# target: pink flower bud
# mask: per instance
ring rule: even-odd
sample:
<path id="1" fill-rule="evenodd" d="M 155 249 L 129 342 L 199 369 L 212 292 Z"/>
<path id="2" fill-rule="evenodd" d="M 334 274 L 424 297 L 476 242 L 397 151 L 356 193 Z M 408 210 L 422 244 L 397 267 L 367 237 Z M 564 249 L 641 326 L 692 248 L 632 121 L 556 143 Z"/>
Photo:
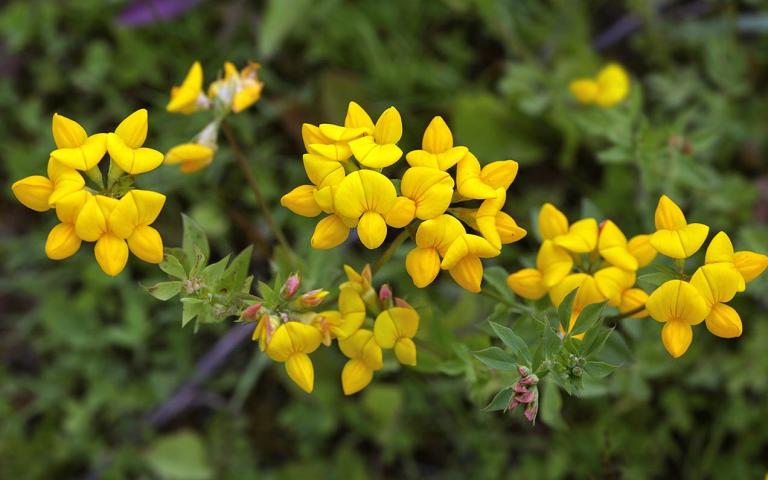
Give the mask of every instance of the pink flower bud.
<path id="1" fill-rule="evenodd" d="M 537 385 L 539 378 L 535 374 L 531 374 L 519 380 L 519 384 L 528 386 Z"/>
<path id="2" fill-rule="evenodd" d="M 523 393 L 528 392 L 528 387 L 521 382 L 519 381 L 513 385 L 513 390 L 517 393 Z"/>
<path id="3" fill-rule="evenodd" d="M 535 423 L 535 420 L 537 416 L 538 410 L 538 405 L 536 404 L 529 404 L 526 408 L 524 412 L 526 419 L 532 423 Z"/>
<path id="4" fill-rule="evenodd" d="M 527 391 L 525 392 L 515 396 L 515 400 L 522 404 L 527 404 L 533 401 L 536 394 L 536 391 Z"/>
<path id="5" fill-rule="evenodd" d="M 386 304 L 389 302 L 393 301 L 393 293 L 391 289 L 388 284 L 384 284 L 380 287 L 379 294 L 379 298 L 382 303 Z"/>
<path id="6" fill-rule="evenodd" d="M 527 377 L 530 373 L 530 369 L 524 366 L 519 366 L 518 369 L 518 371 L 521 377 Z"/>
<path id="7" fill-rule="evenodd" d="M 329 292 L 323 289 L 315 289 L 304 293 L 299 298 L 299 302 L 300 306 L 308 308 L 314 307 L 320 305 L 325 299 L 329 293 Z"/>
<path id="8" fill-rule="evenodd" d="M 250 321 L 255 320 L 256 316 L 262 307 L 262 303 L 255 303 L 248 306 L 242 311 L 240 316 L 241 320 Z"/>
<path id="9" fill-rule="evenodd" d="M 292 273 L 286 280 L 281 290 L 281 296 L 286 299 L 293 297 L 299 289 L 301 281 L 298 273 Z"/>
<path id="10" fill-rule="evenodd" d="M 511 411 L 512 410 L 513 410 L 521 404 L 517 401 L 516 401 L 514 397 L 512 397 L 508 405 L 507 410 Z"/>

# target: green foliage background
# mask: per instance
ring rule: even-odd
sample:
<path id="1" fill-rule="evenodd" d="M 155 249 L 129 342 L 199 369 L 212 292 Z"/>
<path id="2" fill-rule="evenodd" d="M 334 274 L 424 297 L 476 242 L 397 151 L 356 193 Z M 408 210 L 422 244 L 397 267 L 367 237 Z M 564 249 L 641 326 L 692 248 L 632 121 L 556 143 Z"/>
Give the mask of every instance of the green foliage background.
<path id="1" fill-rule="evenodd" d="M 354 99 L 376 114 L 393 103 L 404 116 L 404 149 L 415 148 L 431 115 L 445 115 L 459 144 L 467 145 L 483 162 L 511 157 L 522 164 L 506 208 L 533 233 L 533 213 L 544 200 L 558 204 L 574 219 L 583 213 L 613 219 L 629 234 L 651 231 L 654 204 L 662 191 L 680 202 L 691 218 L 729 232 L 738 249 L 768 250 L 768 92 L 768 5 L 762 1 L 398 0 L 339 0 L 203 1 L 172 20 L 131 27 L 116 20 L 128 1 L 15 1 L 0 6 L 0 180 L 0 419 L 0 478 L 392 478 L 761 478 L 768 470 L 768 279 L 758 279 L 735 303 L 744 321 L 744 336 L 722 341 L 697 328 L 692 349 L 676 362 L 663 351 L 656 322 L 627 320 L 611 348 L 624 367 L 575 398 L 544 385 L 542 422 L 531 428 L 519 416 L 480 411 L 506 380 L 473 359 L 470 352 L 489 346 L 491 300 L 463 293 L 449 280 L 416 292 L 404 271 L 405 248 L 377 275 L 423 312 L 417 370 L 388 365 L 362 394 L 345 399 L 339 384 L 342 356 L 331 349 L 316 354 L 316 392 L 308 397 L 291 384 L 281 368 L 266 363 L 252 343 L 238 349 L 215 376 L 203 384 L 191 408 L 161 428 L 149 427 L 145 416 L 195 373 L 195 363 L 232 325 L 206 325 L 197 333 L 180 327 L 180 304 L 154 300 L 138 286 L 165 279 L 158 269 L 135 260 L 117 279 L 102 275 L 86 246 L 75 258 L 52 263 L 42 249 L 55 216 L 28 211 L 13 199 L 9 185 L 20 177 L 43 172 L 51 148 L 50 117 L 54 111 L 79 120 L 90 131 L 112 129 L 121 118 L 141 106 L 150 108 L 150 146 L 163 150 L 194 135 L 205 119 L 164 113 L 168 91 L 199 58 L 210 82 L 225 60 L 262 62 L 266 86 L 262 102 L 232 120 L 255 174 L 275 213 L 306 262 L 306 284 L 325 288 L 345 261 L 359 267 L 375 256 L 354 244 L 320 254 L 307 248 L 314 223 L 279 207 L 279 195 L 302 182 L 300 123 L 341 122 L 348 101 Z M 181 212 L 187 212 L 207 230 L 214 259 L 256 243 L 252 267 L 257 279 L 269 280 L 271 262 L 259 237 L 272 240 L 228 148 L 222 145 L 211 168 L 190 177 L 165 167 L 141 178 L 141 185 L 169 195 L 158 225 L 168 246 L 181 245 Z M 610 59 L 623 63 L 633 76 L 632 96 L 618 108 L 606 112 L 576 104 L 566 91 L 569 79 L 593 73 Z M 492 262 L 510 271 L 532 263 L 538 241 L 533 234 Z M 626 35 L 606 40 L 613 26 L 629 14 L 639 25 Z M 516 318 L 496 313 L 495 321 L 514 326 Z"/>

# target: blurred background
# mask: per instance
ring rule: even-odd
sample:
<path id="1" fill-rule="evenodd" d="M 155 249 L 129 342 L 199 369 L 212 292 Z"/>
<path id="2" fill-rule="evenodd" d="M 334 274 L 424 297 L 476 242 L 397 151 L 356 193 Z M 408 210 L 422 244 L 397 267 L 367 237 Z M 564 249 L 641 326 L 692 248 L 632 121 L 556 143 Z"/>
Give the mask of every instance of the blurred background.
<path id="1" fill-rule="evenodd" d="M 762 478 L 768 471 L 768 280 L 761 278 L 733 302 L 744 320 L 744 336 L 722 341 L 698 328 L 691 351 L 675 362 L 664 352 L 653 320 L 627 321 L 622 343 L 610 347 L 624 355 L 623 368 L 577 398 L 546 388 L 541 421 L 531 428 L 520 416 L 480 411 L 501 383 L 469 353 L 489 344 L 483 323 L 493 306 L 487 299 L 463 293 L 449 280 L 417 293 L 404 271 L 405 248 L 377 275 L 423 312 L 418 368 L 387 367 L 362 394 L 344 398 L 339 382 L 343 358 L 334 348 L 314 355 L 317 374 L 315 393 L 309 397 L 292 385 L 282 368 L 264 360 L 255 345 L 232 333 L 232 323 L 181 329 L 181 304 L 154 300 L 140 288 L 165 278 L 157 268 L 134 259 L 116 279 L 102 275 L 88 246 L 67 261 L 48 261 L 43 246 L 55 215 L 32 213 L 14 199 L 9 186 L 20 177 L 43 173 L 52 144 L 50 117 L 56 111 L 82 123 L 90 131 L 109 131 L 135 108 L 150 109 L 149 146 L 163 151 L 191 137 L 205 124 L 204 116 L 179 116 L 164 112 L 170 87 L 179 83 L 194 60 L 202 61 L 207 84 L 221 72 L 223 61 L 260 61 L 266 86 L 260 103 L 231 120 L 250 164 L 276 216 L 307 263 L 306 284 L 322 288 L 346 261 L 359 268 L 375 255 L 352 243 L 321 255 L 308 249 L 314 220 L 297 217 L 279 206 L 279 196 L 303 182 L 301 123 L 341 122 L 349 99 L 358 101 L 373 115 L 394 104 L 404 116 L 404 150 L 416 148 L 432 115 L 444 115 L 459 145 L 467 145 L 483 162 L 511 158 L 520 162 L 520 172 L 509 193 L 507 210 L 533 233 L 492 262 L 511 272 L 531 263 L 537 247 L 531 219 L 543 201 L 555 202 L 572 220 L 586 214 L 615 219 L 628 235 L 651 231 L 655 203 L 662 191 L 678 201 L 691 218 L 729 232 L 737 248 L 768 252 L 768 5 L 765 1 L 565 0 L 270 0 L 109 0 L 0 1 L 0 419 L 0 478 L 160 478 L 165 479 L 286 478 Z M 140 186 L 165 192 L 169 199 L 157 225 L 169 247 L 181 244 L 181 211 L 190 214 L 206 229 L 215 259 L 271 236 L 227 146 L 222 145 L 211 168 L 191 176 L 166 166 L 140 178 Z M 610 60 L 623 64 L 633 77 L 630 98 L 612 110 L 577 105 L 566 89 L 570 79 L 592 75 Z M 270 279 L 270 257 L 256 247 L 251 269 L 259 280 Z"/>

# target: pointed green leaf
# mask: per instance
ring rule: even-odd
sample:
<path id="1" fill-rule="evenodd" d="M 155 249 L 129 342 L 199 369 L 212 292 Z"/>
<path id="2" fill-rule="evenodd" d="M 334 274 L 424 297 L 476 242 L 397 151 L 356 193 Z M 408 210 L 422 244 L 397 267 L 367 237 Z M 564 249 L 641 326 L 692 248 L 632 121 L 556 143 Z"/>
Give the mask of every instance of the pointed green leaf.
<path id="1" fill-rule="evenodd" d="M 505 387 L 496 394 L 487 406 L 483 408 L 483 411 L 489 412 L 496 411 L 506 411 L 510 401 L 514 394 L 515 393 L 512 387 Z"/>
<path id="2" fill-rule="evenodd" d="M 571 335 L 582 333 L 594 325 L 601 317 L 605 306 L 605 302 L 597 304 L 591 304 L 585 307 L 580 313 L 576 320 L 572 329 L 569 333 Z"/>
<path id="3" fill-rule="evenodd" d="M 617 365 L 613 365 L 605 362 L 599 361 L 589 361 L 585 366 L 585 370 L 587 374 L 597 379 L 601 379 L 606 377 L 615 371 L 618 367 Z"/>
<path id="4" fill-rule="evenodd" d="M 473 353 L 474 357 L 490 368 L 500 370 L 517 370 L 517 363 L 512 355 L 497 347 L 490 347 L 483 350 Z"/>
<path id="5" fill-rule="evenodd" d="M 507 327 L 494 322 L 489 322 L 493 330 L 506 346 L 512 350 L 517 355 L 529 366 L 531 363 L 531 355 L 528 346 L 524 340 L 516 334 L 515 334 L 513 330 Z"/>
<path id="6" fill-rule="evenodd" d="M 149 287 L 143 287 L 152 296 L 162 301 L 166 301 L 175 296 L 181 291 L 182 285 L 182 281 L 170 281 L 168 282 L 161 282 Z"/>

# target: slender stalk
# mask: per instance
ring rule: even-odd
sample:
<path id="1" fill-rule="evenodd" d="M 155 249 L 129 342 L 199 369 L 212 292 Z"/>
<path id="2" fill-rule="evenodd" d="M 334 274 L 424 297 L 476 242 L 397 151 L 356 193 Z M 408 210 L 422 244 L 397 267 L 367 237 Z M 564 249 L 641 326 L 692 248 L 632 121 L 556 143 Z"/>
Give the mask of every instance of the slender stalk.
<path id="1" fill-rule="evenodd" d="M 406 229 L 401 232 L 393 241 L 375 262 L 372 266 L 372 271 L 375 272 L 381 268 L 392 256 L 395 252 L 403 243 L 410 235 L 409 231 Z"/>
<path id="2" fill-rule="evenodd" d="M 228 123 L 225 121 L 220 125 L 229 144 L 235 158 L 250 188 L 254 194 L 258 205 L 277 241 L 291 256 L 295 256 L 293 250 L 290 246 L 282 230 L 275 221 L 268 207 L 255 178 L 249 167 L 246 159 Z"/>
<path id="3" fill-rule="evenodd" d="M 622 319 L 630 317 L 641 312 L 645 309 L 645 305 L 642 305 L 626 312 L 621 314 L 609 317 L 606 317 L 606 320 L 610 322 L 615 322 Z"/>

